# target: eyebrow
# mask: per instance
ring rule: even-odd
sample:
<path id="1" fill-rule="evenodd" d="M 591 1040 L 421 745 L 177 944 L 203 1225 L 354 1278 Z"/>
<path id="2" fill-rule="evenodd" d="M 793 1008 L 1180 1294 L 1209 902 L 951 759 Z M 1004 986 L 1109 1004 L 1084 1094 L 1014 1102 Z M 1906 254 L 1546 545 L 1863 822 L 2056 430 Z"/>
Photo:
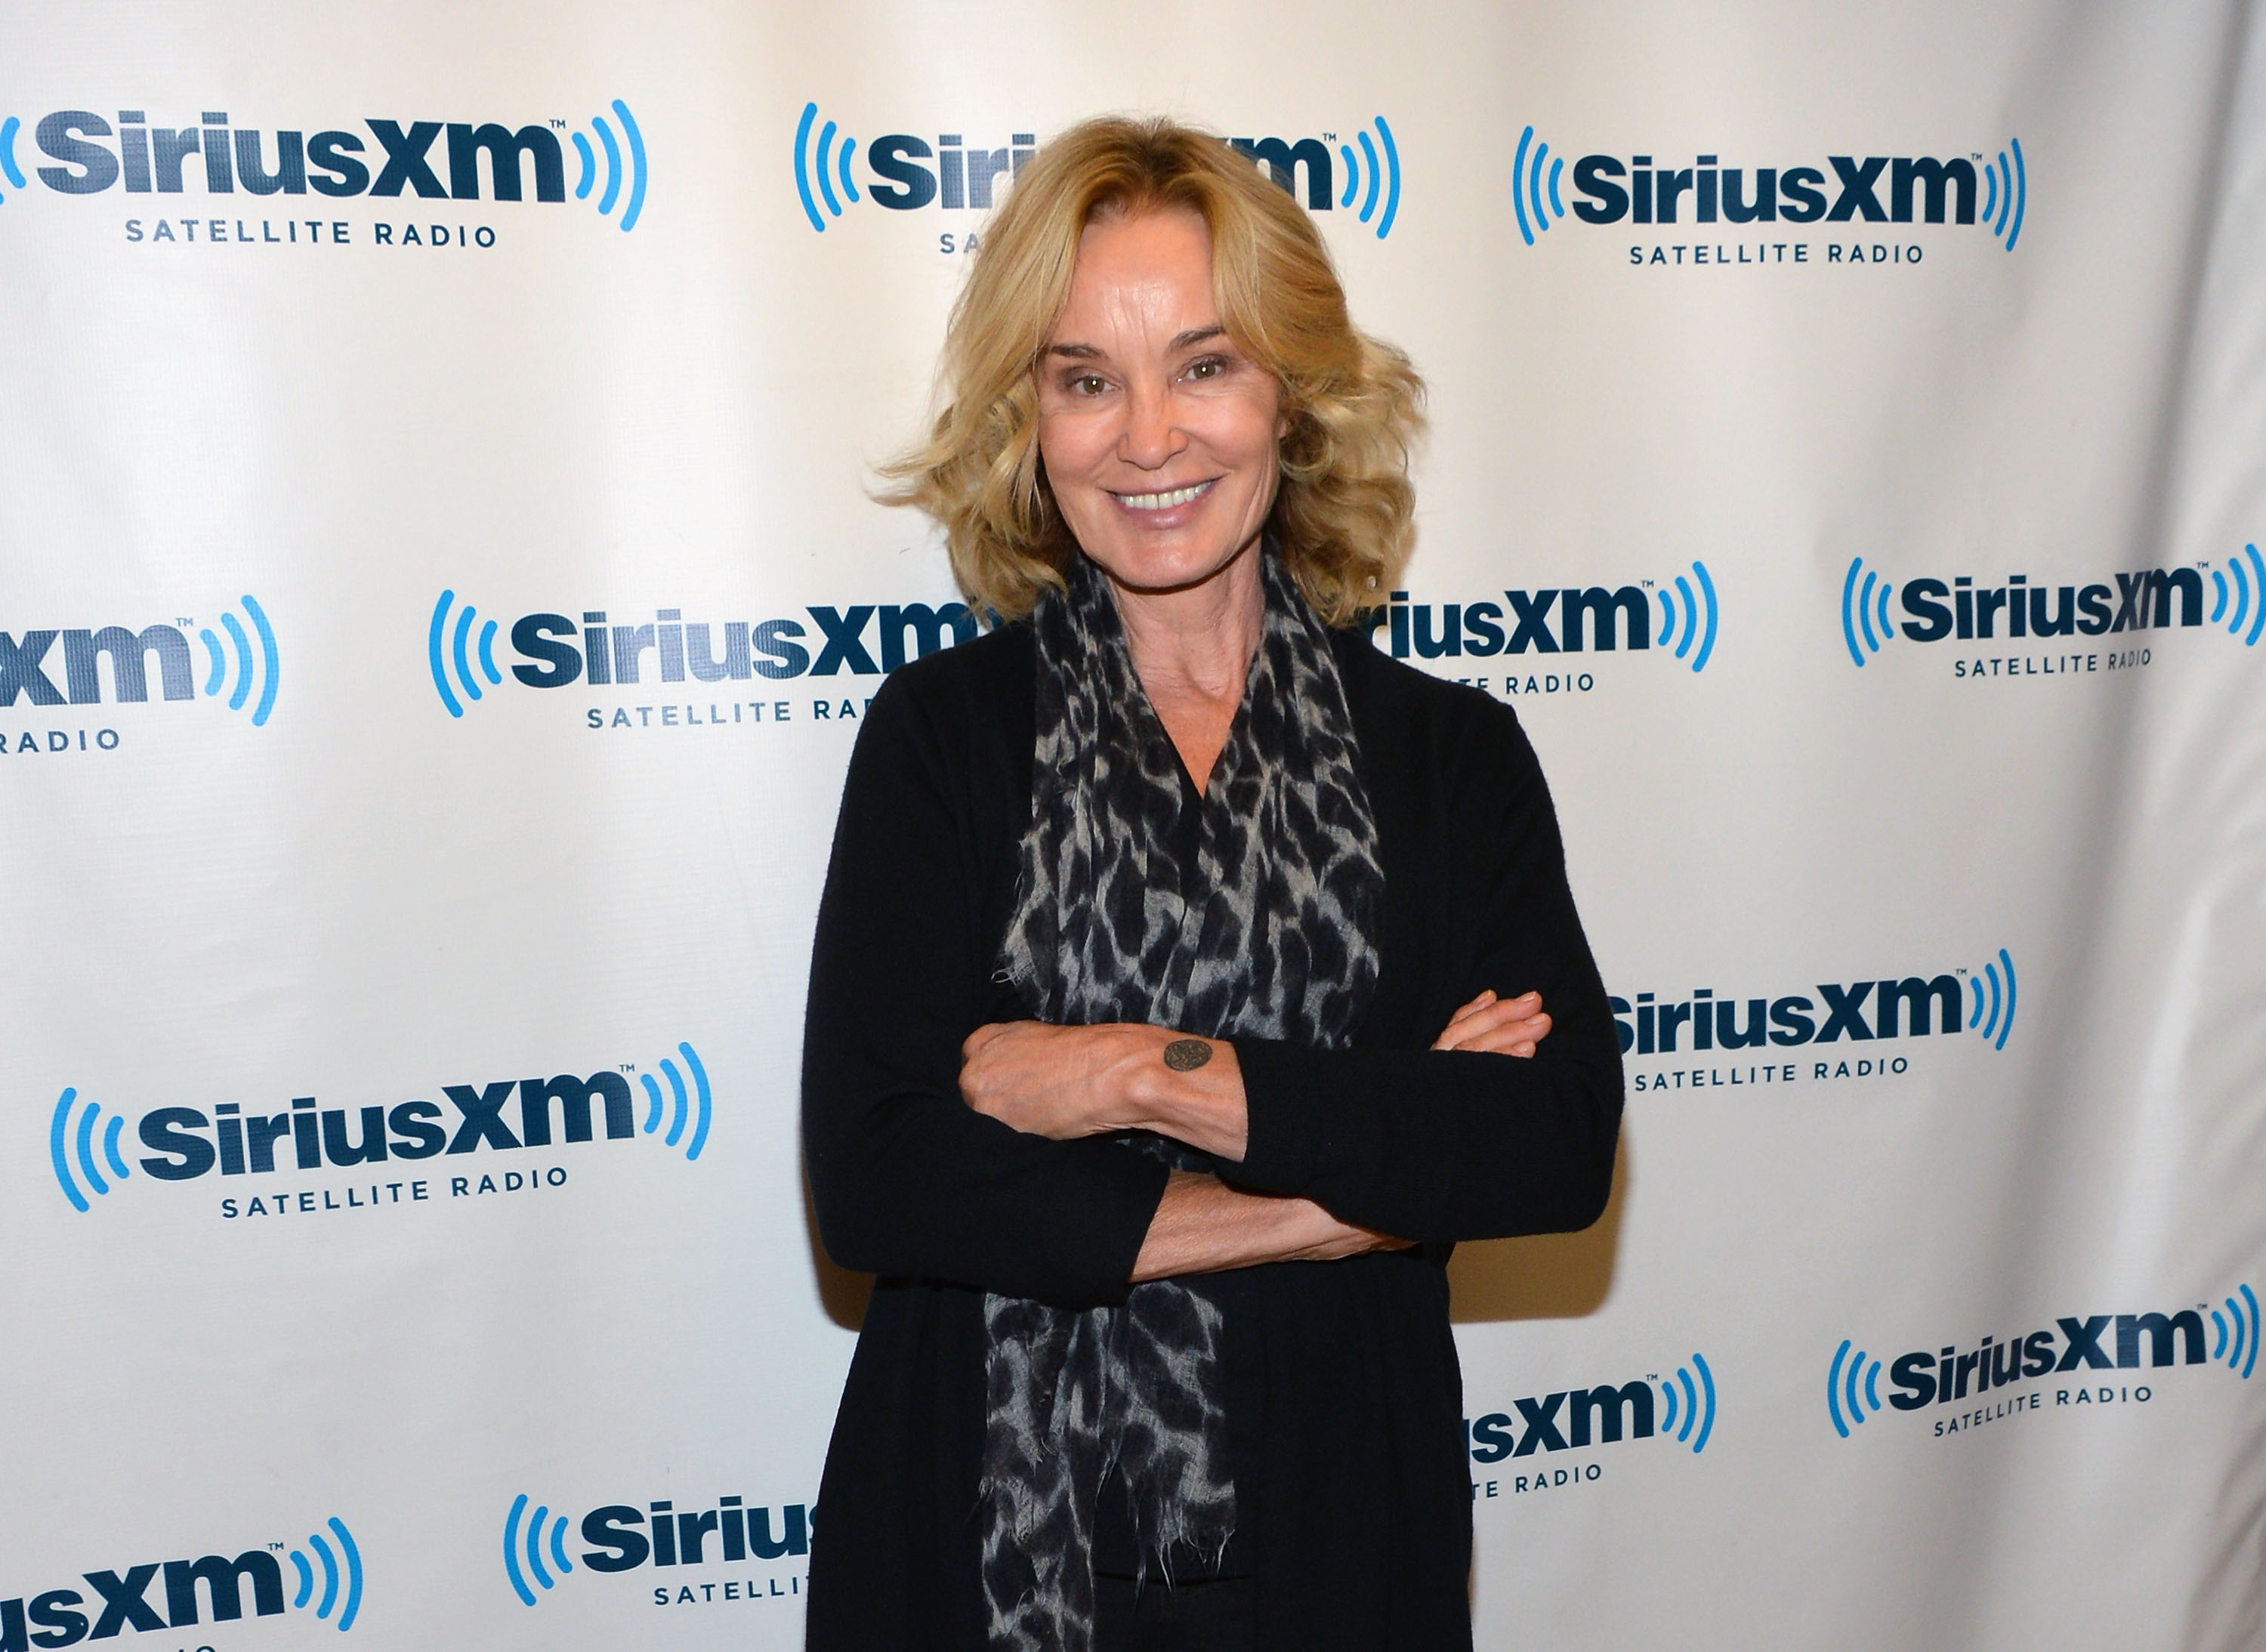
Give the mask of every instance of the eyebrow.
<path id="1" fill-rule="evenodd" d="M 1177 352 L 1224 335 L 1226 332 L 1223 325 L 1214 324 L 1186 331 L 1175 336 L 1167 347 L 1169 351 Z M 1080 343 L 1061 343 L 1049 346 L 1045 352 L 1046 355 L 1079 360 L 1101 360 L 1106 353 L 1094 346 Z"/>

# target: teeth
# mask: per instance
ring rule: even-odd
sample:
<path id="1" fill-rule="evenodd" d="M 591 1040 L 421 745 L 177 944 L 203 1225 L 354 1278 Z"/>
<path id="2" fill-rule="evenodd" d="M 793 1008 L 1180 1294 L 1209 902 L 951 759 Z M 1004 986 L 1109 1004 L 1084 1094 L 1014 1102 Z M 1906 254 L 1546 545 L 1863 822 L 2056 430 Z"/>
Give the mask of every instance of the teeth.
<path id="1" fill-rule="evenodd" d="M 1123 503 L 1130 508 L 1147 510 L 1168 508 L 1194 501 L 1210 485 L 1207 482 L 1169 492 L 1119 495 Z"/>

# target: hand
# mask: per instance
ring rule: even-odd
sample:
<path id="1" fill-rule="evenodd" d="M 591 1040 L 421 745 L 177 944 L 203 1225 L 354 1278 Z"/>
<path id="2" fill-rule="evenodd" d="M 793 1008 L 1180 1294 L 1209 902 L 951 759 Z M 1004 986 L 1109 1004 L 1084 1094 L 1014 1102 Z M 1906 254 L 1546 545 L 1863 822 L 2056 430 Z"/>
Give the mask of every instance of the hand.
<path id="1" fill-rule="evenodd" d="M 1211 1175 L 1176 1171 L 1172 1173 L 1130 1276 L 1133 1283 L 1174 1276 L 1221 1271 L 1278 1261 L 1332 1261 L 1378 1250 L 1405 1248 L 1411 1241 L 1342 1222 L 1309 1199 L 1254 1194 L 1227 1187 Z"/>
<path id="2" fill-rule="evenodd" d="M 1542 1012 L 1540 994 L 1531 991 L 1513 999 L 1502 999 L 1490 989 L 1458 1009 L 1431 1048 L 1437 1049 L 1480 1050 L 1530 1058 L 1552 1026 L 1551 1019 Z"/>
<path id="3" fill-rule="evenodd" d="M 1112 1075 L 1125 1059 L 1128 1028 L 1117 1027 L 1061 1027 L 1032 1020 L 979 1026 L 963 1042 L 960 1086 L 964 1101 L 972 1108 L 1027 1133 L 1065 1140 L 1122 1128 L 1107 1115 Z"/>
<path id="4" fill-rule="evenodd" d="M 1330 1261 L 1383 1250 L 1408 1249 L 1415 1241 L 1341 1221 L 1319 1205 L 1300 1198 L 1290 1202 L 1300 1208 L 1300 1226 L 1307 1231 L 1304 1244 L 1284 1254 L 1285 1261 Z"/>

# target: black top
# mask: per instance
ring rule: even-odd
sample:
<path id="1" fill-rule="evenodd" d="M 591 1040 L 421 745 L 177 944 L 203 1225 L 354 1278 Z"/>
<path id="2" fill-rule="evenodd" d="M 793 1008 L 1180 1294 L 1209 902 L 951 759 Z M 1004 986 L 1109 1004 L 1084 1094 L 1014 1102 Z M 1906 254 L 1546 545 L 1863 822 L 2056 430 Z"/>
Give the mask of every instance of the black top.
<path id="1" fill-rule="evenodd" d="M 1253 1541 L 1239 1558 L 1259 1576 L 1261 1647 L 1422 1652 L 1468 1646 L 1469 1490 L 1444 1263 L 1453 1240 L 1581 1229 L 1604 1210 L 1617 1139 L 1622 1085 L 1617 1034 L 1566 883 L 1557 822 L 1538 764 L 1512 712 L 1480 692 L 1427 678 L 1347 632 L 1334 638 L 1386 879 L 1378 985 L 1349 1049 L 1330 1051 L 1237 1038 L 1250 1125 L 1245 1160 L 1222 1169 L 1239 1186 L 1311 1197 L 1345 1220 L 1422 1241 L 1415 1248 L 1327 1263 L 1276 1263 L 1207 1278 L 1226 1312 L 1252 1447 L 1239 1467 L 1238 1511 Z M 1031 798 L 1035 661 L 1030 632 L 1018 624 L 903 667 L 876 695 L 852 755 L 815 935 L 804 1050 L 803 1140 L 820 1236 L 837 1264 L 879 1276 L 847 1380 L 815 1515 L 807 1644 L 819 1652 L 985 1648 L 975 1521 L 985 1415 L 983 1292 L 1019 1295 L 1071 1308 L 1120 1302 L 1167 1174 L 1161 1163 L 1101 1137 L 1060 1143 L 1021 1133 L 966 1107 L 956 1088 L 961 1041 L 976 1026 L 1028 1013 L 996 971 Z M 1532 1059 L 1427 1049 L 1455 1008 L 1489 986 L 1505 996 L 1539 988 L 1554 1027 Z"/>

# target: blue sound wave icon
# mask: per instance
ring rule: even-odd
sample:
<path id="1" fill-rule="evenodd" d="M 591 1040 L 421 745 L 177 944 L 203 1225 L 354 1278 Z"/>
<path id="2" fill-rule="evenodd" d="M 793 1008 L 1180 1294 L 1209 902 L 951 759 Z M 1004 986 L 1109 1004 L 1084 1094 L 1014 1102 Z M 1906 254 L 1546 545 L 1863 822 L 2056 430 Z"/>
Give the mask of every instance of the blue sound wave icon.
<path id="1" fill-rule="evenodd" d="M 1680 660 L 1690 657 L 1692 672 L 1704 670 L 1715 644 L 1719 618 L 1717 593 L 1704 563 L 1695 560 L 1692 565 L 1692 579 L 1680 574 L 1656 590 L 1662 610 L 1660 632 L 1654 643 L 1665 648 L 1675 637 L 1674 656 Z"/>
<path id="2" fill-rule="evenodd" d="M 122 1115 L 113 1115 L 102 1124 L 100 1104 L 89 1102 L 77 1111 L 75 1129 L 71 1122 L 79 1093 L 68 1085 L 62 1093 L 52 1115 L 50 1134 L 51 1160 L 56 1179 L 69 1203 L 83 1214 L 91 1210 L 87 1195 L 72 1174 L 73 1153 L 86 1189 L 99 1197 L 111 1190 L 102 1169 L 106 1163 L 111 1177 L 121 1182 L 131 1173 L 120 1151 L 120 1138 L 126 1121 Z M 95 1144 L 99 1126 L 101 1143 L 101 1159 L 98 1160 Z"/>
<path id="3" fill-rule="evenodd" d="M 1546 232 L 1552 227 L 1552 218 L 1561 219 L 1567 215 L 1560 192 L 1564 157 L 1550 158 L 1548 143 L 1536 141 L 1534 128 L 1531 124 L 1523 128 L 1515 154 L 1512 180 L 1513 204 L 1520 231 L 1526 245 L 1534 245 L 1538 233 Z"/>
<path id="4" fill-rule="evenodd" d="M 822 233 L 828 226 L 812 191 L 814 179 L 828 214 L 836 218 L 842 216 L 844 199 L 853 205 L 862 199 L 850 171 L 857 140 L 845 135 L 838 137 L 837 123 L 828 119 L 819 131 L 814 150 L 811 132 L 819 114 L 815 101 L 808 103 L 798 122 L 793 143 L 793 169 L 800 203 L 814 230 Z M 837 175 L 841 194 L 835 193 Z"/>
<path id="5" fill-rule="evenodd" d="M 1994 961 L 1987 961 L 1980 973 L 1970 975 L 1968 984 L 1973 995 L 1967 1026 L 1971 1030 L 1980 1026 L 1984 1039 L 1998 1050 L 2004 1049 L 2014 1023 L 2018 994 L 2015 970 L 2007 949 L 2000 948 Z M 1987 999 L 1984 983 L 1988 983 Z"/>
<path id="6" fill-rule="evenodd" d="M 1678 1367 L 1675 1384 L 1657 1378 L 1664 1398 L 1659 1433 L 1664 1436 L 1672 1435 L 1679 1443 L 1688 1443 L 1694 1455 L 1703 1451 L 1712 1433 L 1717 1412 L 1716 1391 L 1712 1371 L 1703 1356 L 1695 1351 L 1689 1365 Z"/>
<path id="7" fill-rule="evenodd" d="M 621 197 L 625 178 L 628 185 L 627 201 L 618 226 L 625 232 L 633 230 L 641 214 L 647 184 L 647 162 L 641 131 L 624 100 L 613 99 L 611 107 L 623 132 L 620 141 L 603 114 L 592 117 L 590 124 L 604 155 L 605 184 L 596 207 L 602 216 L 610 216 Z M 574 192 L 576 200 L 587 200 L 596 184 L 599 170 L 597 154 L 583 133 L 576 131 L 571 136 L 581 166 Z M 624 143 L 627 148 L 627 167 L 624 164 Z"/>
<path id="8" fill-rule="evenodd" d="M 689 1094 L 684 1074 L 672 1059 L 664 1057 L 659 1064 L 667 1079 L 673 1102 L 667 1109 L 669 1122 L 663 1144 L 675 1149 L 683 1141 L 687 1161 L 697 1161 L 707 1140 L 712 1117 L 712 1089 L 705 1069 L 690 1042 L 680 1042 L 676 1051 L 683 1056 L 693 1079 L 693 1091 Z M 665 1107 L 661 1085 L 649 1072 L 639 1075 L 649 1102 L 642 1129 L 648 1136 L 659 1131 Z M 688 1122 L 691 1125 L 690 1138 L 685 1139 Z"/>
<path id="9" fill-rule="evenodd" d="M 2248 1283 L 2237 1286 L 2240 1302 L 2233 1294 L 2224 1299 L 2225 1316 L 2217 1309 L 2211 1310 L 2211 1320 L 2217 1334 L 2211 1357 L 2225 1360 L 2230 1369 L 2247 1380 L 2252 1376 L 2258 1358 L 2261 1332 L 2261 1315 L 2258 1297 Z"/>
<path id="10" fill-rule="evenodd" d="M 2216 601 L 2209 619 L 2214 624 L 2224 622 L 2229 633 L 2240 637 L 2247 647 L 2256 645 L 2266 628 L 2266 563 L 2255 543 L 2245 545 L 2243 557 L 2231 558 L 2224 568 L 2211 570 Z"/>
<path id="11" fill-rule="evenodd" d="M 538 1598 L 528 1581 L 530 1575 L 545 1592 L 555 1587 L 557 1580 L 545 1567 L 544 1554 L 546 1540 L 551 1560 L 561 1577 L 575 1569 L 566 1553 L 564 1538 L 569 1523 L 564 1515 L 553 1517 L 548 1506 L 537 1505 L 529 1512 L 530 1497 L 523 1492 L 515 1498 L 507 1516 L 503 1533 L 503 1554 L 507 1575 L 515 1594 L 526 1606 L 533 1606 Z"/>
<path id="12" fill-rule="evenodd" d="M 1846 1338 L 1834 1354 L 1829 1370 L 1827 1387 L 1828 1413 L 1840 1437 L 1849 1438 L 1852 1427 L 1867 1422 L 1867 1412 L 1878 1413 L 1882 1407 L 1876 1385 L 1882 1369 L 1880 1360 L 1871 1358 L 1866 1350 L 1857 1349 L 1852 1356 L 1853 1343 Z"/>
<path id="13" fill-rule="evenodd" d="M 1378 141 L 1373 143 L 1367 128 L 1356 132 L 1361 152 L 1357 159 L 1352 146 L 1341 142 L 1339 147 L 1345 176 L 1344 191 L 1337 205 L 1341 208 L 1351 208 L 1357 194 L 1363 196 L 1358 218 L 1365 225 L 1377 217 L 1375 234 L 1380 241 L 1388 236 L 1397 216 L 1401 190 L 1401 172 L 1397 146 L 1388 123 L 1381 114 L 1372 119 Z M 1377 216 L 1381 195 L 1383 201 L 1382 216 Z"/>
<path id="14" fill-rule="evenodd" d="M 449 614 L 456 598 L 452 589 L 444 589 L 435 605 L 428 628 L 428 664 L 431 676 L 443 705 L 453 718 L 462 718 L 464 705 L 451 684 L 450 668 L 453 664 L 456 683 L 461 686 L 464 698 L 475 702 L 484 698 L 481 677 L 492 687 L 504 681 L 492 652 L 499 624 L 492 618 L 483 624 L 477 634 L 478 676 L 473 669 L 472 627 L 479 612 L 470 603 L 458 610 L 452 628 Z"/>
<path id="15" fill-rule="evenodd" d="M 11 115 L 0 121 L 0 174 L 4 174 L 9 185 L 18 191 L 26 189 L 28 184 L 15 156 L 15 142 L 20 128 L 20 121 L 16 116 Z M 4 201 L 5 194 L 0 193 L 0 201 Z"/>
<path id="16" fill-rule="evenodd" d="M 210 627 L 201 629 L 198 635 L 208 654 L 208 672 L 201 691 L 208 697 L 217 697 L 230 680 L 231 664 L 234 668 L 234 682 L 226 704 L 231 712 L 243 710 L 258 683 L 259 692 L 250 719 L 253 727 L 263 727 L 274 708 L 281 669 L 276 635 L 259 603 L 247 593 L 240 599 L 258 639 L 259 653 L 255 662 L 252 635 L 233 611 L 223 611 L 220 623 L 230 647 L 224 650 L 221 639 Z"/>
<path id="17" fill-rule="evenodd" d="M 1863 568 L 1861 557 L 1853 557 L 1846 574 L 1841 599 L 1841 616 L 1845 641 L 1853 662 L 1861 669 L 1867 662 L 1868 654 L 1877 654 L 1894 633 L 1889 618 L 1890 603 L 1896 586 L 1873 571 Z M 1858 581 L 1860 572 L 1863 575 L 1861 587 Z"/>
<path id="18" fill-rule="evenodd" d="M 2013 251 L 2021 230 L 2027 202 L 2027 179 L 2022 150 L 2018 139 L 2010 141 L 2011 167 L 2007 150 L 1999 151 L 1995 160 L 1983 168 L 1987 190 L 1982 221 L 1993 236 L 2004 240 L 2006 251 Z"/>
<path id="19" fill-rule="evenodd" d="M 320 1532 L 311 1534 L 307 1543 L 319 1561 L 321 1595 L 315 1610 L 318 1619 L 329 1620 L 335 1608 L 339 1613 L 335 1626 L 342 1632 L 350 1630 L 359 1612 L 363 1595 L 363 1567 L 358 1547 L 345 1524 L 334 1516 L 326 1524 L 338 1545 L 336 1551 Z M 296 1609 L 304 1609 L 316 1594 L 316 1567 L 303 1550 L 292 1549 L 288 1555 L 297 1574 L 298 1587 L 291 1605 Z M 340 1604 L 341 1586 L 345 1600 Z"/>

